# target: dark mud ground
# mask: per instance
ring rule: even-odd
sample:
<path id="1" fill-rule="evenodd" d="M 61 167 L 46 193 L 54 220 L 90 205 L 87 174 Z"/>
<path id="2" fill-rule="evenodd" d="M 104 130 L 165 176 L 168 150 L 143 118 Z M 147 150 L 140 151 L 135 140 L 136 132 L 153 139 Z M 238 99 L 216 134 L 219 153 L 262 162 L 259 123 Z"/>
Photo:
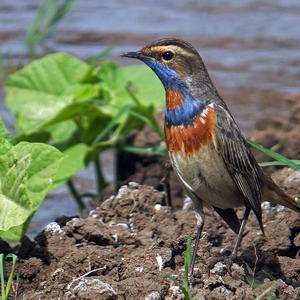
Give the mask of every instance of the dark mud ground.
<path id="1" fill-rule="evenodd" d="M 183 299 L 179 286 L 168 279 L 169 275 L 175 276 L 180 284 L 183 277 L 185 242 L 190 233 L 194 236 L 195 226 L 195 218 L 191 206 L 186 204 L 182 210 L 183 191 L 172 174 L 171 179 L 171 187 L 174 205 L 172 210 L 165 206 L 166 199 L 161 180 L 165 173 L 164 162 L 151 158 L 128 157 L 123 159 L 122 176 L 127 179 L 127 185 L 122 186 L 116 196 L 111 196 L 111 187 L 107 188 L 105 200 L 84 219 L 63 217 L 47 226 L 33 241 L 25 238 L 20 246 L 14 249 L 20 259 L 18 265 L 19 280 L 14 285 L 14 298 L 19 299 L 145 299 L 149 300 L 168 299 Z M 195 274 L 197 281 L 193 289 L 194 299 L 254 299 L 261 295 L 260 299 L 300 299 L 300 215 L 282 207 L 274 207 L 264 204 L 263 215 L 265 238 L 261 233 L 255 218 L 251 215 L 237 260 L 228 273 L 225 261 L 233 246 L 236 236 L 211 210 L 207 209 L 207 216 L 202 240 L 198 251 Z M 283 100 L 290 109 L 290 116 L 286 120 L 276 117 L 257 122 L 257 130 L 252 137 L 266 146 L 271 147 L 290 157 L 300 157 L 300 96 L 294 96 Z M 292 195 L 300 193 L 300 174 L 288 169 L 276 171 L 269 169 L 277 183 Z M 156 137 L 147 131 L 136 135 L 134 143 L 138 145 L 145 144 L 145 135 L 149 145 L 157 143 Z M 5 243 L 0 245 L 2 252 L 12 251 Z M 265 159 L 259 155 L 258 159 Z"/>

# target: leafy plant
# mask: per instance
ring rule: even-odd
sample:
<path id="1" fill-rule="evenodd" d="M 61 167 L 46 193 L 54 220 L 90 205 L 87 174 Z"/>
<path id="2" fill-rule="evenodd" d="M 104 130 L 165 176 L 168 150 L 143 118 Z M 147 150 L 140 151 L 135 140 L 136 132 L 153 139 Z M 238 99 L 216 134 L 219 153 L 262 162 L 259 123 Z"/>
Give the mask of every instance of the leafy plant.
<path id="1" fill-rule="evenodd" d="M 14 145 L 11 140 L 3 123 L 0 121 L 0 238 L 7 240 L 15 241 L 20 239 L 26 231 L 31 218 L 38 208 L 53 184 L 53 180 L 63 157 L 62 153 L 53 147 L 45 144 L 37 143 L 21 142 Z"/>
<path id="2" fill-rule="evenodd" d="M 47 39 L 52 35 L 55 29 L 58 24 L 67 13 L 69 13 L 75 0 L 43 0 L 37 11 L 36 15 L 33 22 L 28 28 L 25 37 L 25 45 L 29 48 L 30 53 L 34 54 L 36 47 L 44 44 Z"/>
<path id="3" fill-rule="evenodd" d="M 59 149 L 65 154 L 63 166 L 59 168 L 57 175 L 54 179 L 54 188 L 66 182 L 82 210 L 84 204 L 72 181 L 72 177 L 82 168 L 87 166 L 90 162 L 94 164 L 99 194 L 106 184 L 99 158 L 99 154 L 107 149 L 114 149 L 116 156 L 122 151 L 144 151 L 130 146 L 130 138 L 135 131 L 141 128 L 146 124 L 151 127 L 163 138 L 163 133 L 154 116 L 155 108 L 162 104 L 163 90 L 155 76 L 144 66 L 121 68 L 111 62 L 104 63 L 99 67 L 89 64 L 70 55 L 62 53 L 48 55 L 31 63 L 8 78 L 5 89 L 6 93 L 6 103 L 15 116 L 17 135 L 15 141 L 47 142 Z M 151 93 L 144 88 L 151 85 Z M 129 81 L 134 81 L 135 85 L 130 84 Z"/>
<path id="4" fill-rule="evenodd" d="M 1 300 L 5 300 L 9 299 L 10 291 L 11 290 L 15 272 L 16 269 L 17 257 L 15 254 L 11 253 L 5 256 L 2 252 L 0 255 L 0 270 L 1 290 Z M 11 259 L 11 269 L 8 275 L 7 277 L 6 265 L 6 262 Z"/>

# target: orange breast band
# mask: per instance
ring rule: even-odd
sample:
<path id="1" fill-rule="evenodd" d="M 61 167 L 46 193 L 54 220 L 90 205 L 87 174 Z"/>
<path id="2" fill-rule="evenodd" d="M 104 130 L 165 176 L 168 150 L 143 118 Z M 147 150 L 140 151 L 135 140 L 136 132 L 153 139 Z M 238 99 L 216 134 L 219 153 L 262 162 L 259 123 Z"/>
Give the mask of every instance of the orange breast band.
<path id="1" fill-rule="evenodd" d="M 200 150 L 202 146 L 209 144 L 213 137 L 215 131 L 215 127 L 216 115 L 214 109 L 209 105 L 203 112 L 196 117 L 193 123 L 186 126 L 177 126 L 165 127 L 165 133 L 167 145 L 170 152 L 181 152 L 184 156 L 189 156 Z"/>

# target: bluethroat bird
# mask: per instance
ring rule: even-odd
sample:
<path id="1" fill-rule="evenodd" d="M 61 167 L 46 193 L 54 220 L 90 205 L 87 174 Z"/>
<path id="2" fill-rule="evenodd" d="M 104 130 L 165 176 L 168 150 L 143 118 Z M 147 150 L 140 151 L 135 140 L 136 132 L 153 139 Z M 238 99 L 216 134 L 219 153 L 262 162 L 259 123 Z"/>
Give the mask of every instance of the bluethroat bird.
<path id="1" fill-rule="evenodd" d="M 199 242 L 204 223 L 203 205 L 212 206 L 228 225 L 238 236 L 232 252 L 232 258 L 236 257 L 250 211 L 253 211 L 263 232 L 261 201 L 267 201 L 285 206 L 299 213 L 300 210 L 295 199 L 285 194 L 259 166 L 250 150 L 248 145 L 237 124 L 225 103 L 218 93 L 197 50 L 190 44 L 184 40 L 166 38 L 156 41 L 146 46 L 139 51 L 124 53 L 123 56 L 141 60 L 153 70 L 164 85 L 166 96 L 166 103 L 164 132 L 169 155 L 172 166 L 193 202 L 196 215 L 197 231 L 193 251 L 190 277 L 192 276 Z M 241 222 L 233 209 L 241 206 L 245 208 Z"/>

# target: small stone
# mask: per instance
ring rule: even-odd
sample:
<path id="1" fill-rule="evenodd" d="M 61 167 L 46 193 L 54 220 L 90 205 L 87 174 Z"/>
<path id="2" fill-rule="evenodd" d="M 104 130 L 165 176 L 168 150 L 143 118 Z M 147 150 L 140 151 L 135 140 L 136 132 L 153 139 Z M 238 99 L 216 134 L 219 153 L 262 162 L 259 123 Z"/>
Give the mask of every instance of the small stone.
<path id="1" fill-rule="evenodd" d="M 245 272 L 244 268 L 235 263 L 233 263 L 231 267 L 231 276 L 236 279 L 240 279 L 244 277 L 245 276 Z"/>
<path id="2" fill-rule="evenodd" d="M 77 281 L 72 285 L 71 286 L 69 290 L 70 291 L 72 295 L 76 297 L 76 299 L 90 299 L 113 300 L 117 299 L 117 294 L 113 288 L 108 284 L 98 279 L 89 277 L 84 277 Z"/>
<path id="3" fill-rule="evenodd" d="M 139 187 L 140 185 L 138 183 L 134 182 L 129 182 L 128 185 L 129 188 L 134 189 L 140 188 Z"/>
<path id="4" fill-rule="evenodd" d="M 120 199 L 124 196 L 128 194 L 129 194 L 130 191 L 128 185 L 124 185 L 120 187 L 117 194 L 115 198 L 116 200 Z"/>
<path id="5" fill-rule="evenodd" d="M 154 209 L 158 211 L 161 210 L 162 207 L 161 204 L 155 204 L 154 208 L 156 208 Z"/>
<path id="6" fill-rule="evenodd" d="M 161 296 L 160 296 L 159 292 L 155 291 L 153 292 L 152 292 L 149 294 L 145 296 L 145 300 L 161 300 Z"/>
<path id="7" fill-rule="evenodd" d="M 55 222 L 53 222 L 49 223 L 44 229 L 44 231 L 46 234 L 55 235 L 64 235 L 65 233 L 62 229 L 59 224 Z"/>
<path id="8" fill-rule="evenodd" d="M 224 275 L 226 273 L 227 269 L 226 265 L 220 262 L 219 262 L 215 264 L 213 268 L 210 272 L 211 274 Z"/>
<path id="9" fill-rule="evenodd" d="M 184 298 L 184 296 L 182 292 L 181 291 L 180 287 L 171 283 L 171 285 L 165 298 L 165 300 L 175 300 L 173 299 L 179 300 L 183 300 Z"/>
<path id="10" fill-rule="evenodd" d="M 162 257 L 158 254 L 157 253 L 156 259 L 159 267 L 159 271 L 161 271 L 163 267 L 163 261 Z"/>
<path id="11" fill-rule="evenodd" d="M 263 201 L 265 202 L 262 202 L 261 206 L 263 210 L 271 210 L 272 208 L 272 206 L 270 202 L 266 201 Z"/>

